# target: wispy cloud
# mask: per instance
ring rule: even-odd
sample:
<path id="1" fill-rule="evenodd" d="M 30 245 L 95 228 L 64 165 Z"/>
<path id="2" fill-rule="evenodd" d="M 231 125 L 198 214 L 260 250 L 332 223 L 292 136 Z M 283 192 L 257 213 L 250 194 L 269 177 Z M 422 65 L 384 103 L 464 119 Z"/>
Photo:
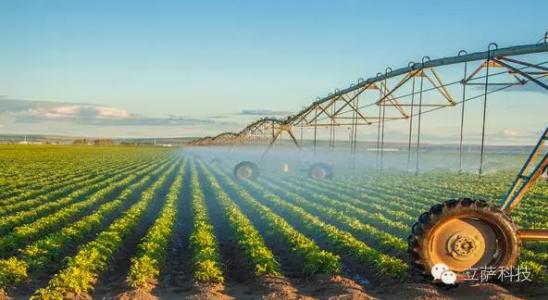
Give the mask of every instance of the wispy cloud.
<path id="1" fill-rule="evenodd" d="M 524 91 L 529 92 L 544 93 L 548 93 L 548 90 L 536 83 L 531 81 L 530 81 L 523 85 L 516 85 L 504 90 L 504 91 L 509 92 L 520 92 Z M 548 77 L 543 77 L 545 78 L 538 78 L 538 80 L 542 83 L 546 85 L 548 85 Z"/>
<path id="2" fill-rule="evenodd" d="M 148 116 L 131 113 L 126 109 L 94 104 L 39 101 L 15 100 L 0 97 L 0 128 L 3 133 L 32 133 L 87 136 L 137 137 L 152 136 L 176 136 L 201 135 L 209 133 L 214 133 L 229 127 L 232 131 L 243 125 L 228 118 L 224 119 L 209 117 L 193 117 L 173 115 L 162 117 Z"/>
<path id="3" fill-rule="evenodd" d="M 211 116 L 207 116 L 207 118 L 212 119 L 224 119 L 229 118 L 229 115 L 209 115 Z"/>
<path id="4" fill-rule="evenodd" d="M 16 123 L 39 123 L 51 121 L 72 123 L 84 125 L 105 126 L 177 126 L 210 125 L 214 123 L 221 125 L 233 124 L 232 122 L 226 121 L 218 121 L 211 118 L 194 118 L 182 116 L 150 117 L 134 114 L 124 109 L 100 105 L 67 103 L 61 102 L 29 101 L 4 99 L 0 99 L 0 114 L 9 117 Z"/>
<path id="5" fill-rule="evenodd" d="M 529 81 L 525 84 L 517 84 L 506 87 L 498 85 L 490 85 L 489 88 L 490 91 L 501 90 L 504 92 L 532 92 L 545 94 L 548 93 L 548 90 L 534 82 Z M 546 85 L 548 85 L 548 76 L 543 78 L 536 78 L 541 82 Z M 485 86 L 477 85 L 473 87 L 476 90 L 483 91 Z M 504 81 L 507 83 L 515 83 L 515 81 L 512 77 L 512 80 Z"/>
<path id="6" fill-rule="evenodd" d="M 291 114 L 291 112 L 285 111 L 280 111 L 265 109 L 254 109 L 249 110 L 243 110 L 237 114 L 240 114 L 238 115 L 258 116 L 283 116 Z"/>

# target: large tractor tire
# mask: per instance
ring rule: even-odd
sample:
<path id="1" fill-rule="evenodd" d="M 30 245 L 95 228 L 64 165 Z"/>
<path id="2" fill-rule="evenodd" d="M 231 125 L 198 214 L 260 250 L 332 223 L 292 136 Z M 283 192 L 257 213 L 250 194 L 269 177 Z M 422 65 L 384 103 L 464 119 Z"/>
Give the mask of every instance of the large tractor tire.
<path id="1" fill-rule="evenodd" d="M 234 167 L 234 175 L 237 179 L 244 180 L 249 180 L 256 179 L 259 175 L 259 170 L 258 165 L 254 163 L 249 161 L 243 161 L 239 163 Z"/>
<path id="2" fill-rule="evenodd" d="M 333 171 L 332 167 L 327 164 L 323 163 L 318 163 L 311 165 L 308 171 L 308 173 L 310 178 L 319 180 L 320 179 L 332 179 L 333 175 Z"/>
<path id="3" fill-rule="evenodd" d="M 517 234 L 517 227 L 510 217 L 503 211 L 494 205 L 482 200 L 475 200 L 464 198 L 456 200 L 449 200 L 431 207 L 429 211 L 422 214 L 412 228 L 412 232 L 408 239 L 408 250 L 411 256 L 411 263 L 421 271 L 422 275 L 431 278 L 431 268 L 437 264 L 445 264 L 451 272 L 462 273 L 472 268 L 491 267 L 511 267 L 516 265 L 520 252 L 521 242 Z"/>

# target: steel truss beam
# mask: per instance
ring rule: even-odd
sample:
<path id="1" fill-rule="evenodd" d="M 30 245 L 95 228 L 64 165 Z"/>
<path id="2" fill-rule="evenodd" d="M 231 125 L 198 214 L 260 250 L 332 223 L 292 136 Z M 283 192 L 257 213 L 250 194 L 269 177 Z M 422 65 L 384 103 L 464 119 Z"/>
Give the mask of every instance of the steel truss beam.
<path id="1" fill-rule="evenodd" d="M 380 73 L 366 80 L 360 80 L 348 88 L 336 91 L 304 108 L 299 112 L 284 119 L 262 118 L 248 125 L 239 132 L 226 132 L 213 137 L 206 137 L 193 141 L 192 145 L 232 144 L 250 142 L 269 142 L 266 153 L 280 137 L 285 132 L 293 143 L 300 149 L 301 145 L 294 136 L 292 129 L 300 126 L 302 140 L 302 128 L 314 128 L 314 145 L 316 145 L 317 133 L 317 128 L 331 128 L 330 135 L 330 145 L 334 137 L 334 128 L 342 126 L 352 126 L 351 143 L 355 148 L 357 126 L 379 124 L 379 129 L 384 135 L 384 122 L 392 120 L 418 118 L 420 129 L 420 116 L 424 113 L 421 108 L 432 108 L 428 112 L 439 108 L 450 107 L 468 101 L 463 94 L 463 101 L 456 102 L 444 83 L 435 68 L 439 67 L 476 61 L 483 61 L 479 67 L 465 76 L 460 82 L 463 86 L 476 84 L 472 80 L 479 79 L 478 75 L 483 68 L 502 68 L 516 80 L 512 83 L 506 83 L 488 82 L 488 77 L 496 75 L 487 73 L 483 85 L 500 85 L 507 86 L 532 82 L 548 90 L 548 85 L 538 79 L 548 75 L 548 68 L 541 65 L 523 61 L 514 57 L 522 55 L 548 52 L 548 44 L 544 43 L 516 46 L 496 49 L 468 54 L 462 51 L 456 56 L 430 60 L 423 59 L 423 63 L 411 63 L 406 67 L 393 70 L 388 68 L 385 73 Z M 379 107 L 379 116 L 367 115 L 364 110 L 371 105 L 359 105 L 361 96 L 369 91 L 378 91 L 378 98 L 372 105 Z M 434 104 L 422 103 L 422 93 L 431 90 L 436 90 L 442 97 L 444 103 Z M 394 94 L 412 80 L 413 81 L 413 93 L 398 97 Z M 398 112 L 398 116 L 386 116 L 385 107 L 394 107 Z M 389 88 L 386 80 L 403 76 L 393 87 Z M 422 89 L 422 81 L 428 82 L 434 87 L 430 89 Z M 411 104 L 400 102 L 403 98 L 408 96 L 412 98 Z M 420 79 L 420 90 L 415 89 L 415 78 Z M 418 104 L 413 99 L 416 93 L 420 99 Z M 419 113 L 413 113 L 413 107 L 419 107 Z M 407 112 L 406 108 L 410 109 L 411 113 Z"/>

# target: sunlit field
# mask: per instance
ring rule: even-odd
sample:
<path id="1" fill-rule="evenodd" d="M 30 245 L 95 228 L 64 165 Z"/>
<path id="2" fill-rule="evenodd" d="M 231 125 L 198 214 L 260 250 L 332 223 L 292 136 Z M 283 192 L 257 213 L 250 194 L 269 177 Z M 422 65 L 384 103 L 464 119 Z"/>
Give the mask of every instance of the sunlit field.
<path id="1" fill-rule="evenodd" d="M 424 170 L 418 175 L 390 165 L 390 157 L 383 172 L 360 161 L 353 167 L 337 168 L 333 180 L 313 180 L 301 166 L 294 165 L 284 174 L 276 161 L 270 160 L 256 180 L 236 180 L 232 174 L 233 160 L 229 152 L 219 151 L 214 154 L 224 160 L 211 165 L 211 153 L 201 153 L 197 150 L 125 147 L 0 146 L 0 288 L 5 295 L 17 298 L 53 299 L 84 297 L 119 297 L 130 299 L 164 295 L 171 297 L 183 296 L 254 298 L 265 296 L 277 299 L 296 297 L 326 297 L 340 294 L 384 296 L 389 293 L 396 299 L 400 294 L 434 296 L 444 292 L 424 287 L 426 280 L 414 275 L 407 250 L 407 241 L 413 222 L 433 205 L 448 199 L 466 197 L 498 202 L 507 190 L 525 156 L 507 154 L 502 160 L 492 159 L 494 166 L 486 176 L 480 178 L 472 171 L 461 174 L 436 167 Z M 520 228 L 548 228 L 548 183 L 541 180 L 511 216 Z M 530 269 L 532 282 L 507 287 L 518 295 L 529 287 L 528 294 L 547 284 L 548 244 L 537 242 L 522 246 L 519 267 Z"/>

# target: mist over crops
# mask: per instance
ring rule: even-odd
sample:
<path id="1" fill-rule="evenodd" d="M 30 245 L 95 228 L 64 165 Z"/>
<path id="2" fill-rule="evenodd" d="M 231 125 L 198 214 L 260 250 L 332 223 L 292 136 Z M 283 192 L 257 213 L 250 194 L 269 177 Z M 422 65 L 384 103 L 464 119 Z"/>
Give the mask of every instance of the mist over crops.
<path id="1" fill-rule="evenodd" d="M 285 162 L 296 168 L 304 169 L 312 163 L 323 162 L 336 166 L 338 172 L 361 172 L 372 169 L 380 169 L 382 159 L 382 168 L 388 170 L 407 171 L 413 176 L 417 170 L 417 155 L 419 159 L 418 168 L 419 172 L 428 172 L 432 170 L 458 172 L 461 166 L 458 146 L 448 147 L 434 147 L 422 149 L 418 155 L 416 149 L 386 148 L 382 154 L 375 147 L 358 149 L 353 155 L 348 147 L 331 148 L 326 146 L 317 146 L 315 152 L 313 147 L 309 146 L 300 150 L 293 145 L 283 145 L 272 148 L 261 161 L 261 158 L 266 151 L 266 146 L 260 145 L 250 146 L 237 145 L 233 146 L 213 146 L 186 150 L 190 153 L 194 154 L 207 161 L 218 159 L 226 166 L 235 165 L 239 162 L 245 160 L 256 162 L 269 168 L 281 170 Z M 520 147 L 510 148 L 493 147 L 487 149 L 485 156 L 484 167 L 485 172 L 495 172 L 499 170 L 517 171 L 527 157 L 531 147 Z M 479 149 L 471 148 L 464 150 L 462 156 L 462 172 L 466 173 L 477 174 L 480 160 L 480 154 Z"/>

